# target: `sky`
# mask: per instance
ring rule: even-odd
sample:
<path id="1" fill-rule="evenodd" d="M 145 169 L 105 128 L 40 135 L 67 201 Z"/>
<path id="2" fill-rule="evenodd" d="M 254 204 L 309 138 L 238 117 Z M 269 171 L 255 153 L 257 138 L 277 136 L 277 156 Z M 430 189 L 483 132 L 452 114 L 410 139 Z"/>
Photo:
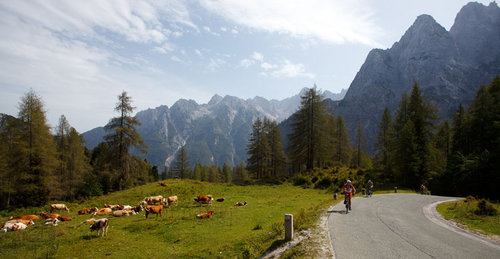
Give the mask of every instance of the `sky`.
<path id="1" fill-rule="evenodd" d="M 0 113 L 18 116 L 20 99 L 32 89 L 42 98 L 50 127 L 56 127 L 60 116 L 64 115 L 72 126 L 81 133 L 106 124 L 111 118 L 118 115 L 114 110 L 119 93 L 126 91 L 131 97 L 135 112 L 164 105 L 171 106 L 179 99 L 192 99 L 201 104 L 207 103 L 213 95 L 229 95 L 247 99 L 257 96 L 280 100 L 298 94 L 302 88 L 317 85 L 318 89 L 336 93 L 348 88 L 372 48 L 387 49 L 397 42 L 420 14 L 428 14 L 449 31 L 457 13 L 469 1 L 455 0 L 428 0 L 412 1 L 390 0 L 351 0 L 347 1 L 327 0 L 208 0 L 204 1 L 110 0 L 60 0 L 2 0 L 0 4 L 0 107 Z M 486 5 L 490 1 L 478 1 Z"/>

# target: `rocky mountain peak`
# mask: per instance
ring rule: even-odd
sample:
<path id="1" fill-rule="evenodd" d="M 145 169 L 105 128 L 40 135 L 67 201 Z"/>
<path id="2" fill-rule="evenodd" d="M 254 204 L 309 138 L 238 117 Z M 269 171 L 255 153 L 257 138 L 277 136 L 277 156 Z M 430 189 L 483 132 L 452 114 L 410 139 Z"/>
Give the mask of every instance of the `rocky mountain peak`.
<path id="1" fill-rule="evenodd" d="M 224 99 L 223 98 L 223 97 L 217 94 L 215 94 L 210 100 L 208 103 L 208 105 L 215 105 Z"/>

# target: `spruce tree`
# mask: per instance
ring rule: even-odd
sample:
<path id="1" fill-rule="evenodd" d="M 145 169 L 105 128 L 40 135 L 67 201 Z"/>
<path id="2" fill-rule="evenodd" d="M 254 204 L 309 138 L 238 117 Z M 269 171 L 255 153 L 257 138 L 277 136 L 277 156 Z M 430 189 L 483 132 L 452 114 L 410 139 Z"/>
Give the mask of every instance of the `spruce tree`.
<path id="1" fill-rule="evenodd" d="M 249 158 L 247 159 L 248 169 L 256 179 L 261 179 L 267 176 L 268 171 L 269 167 L 270 149 L 267 136 L 265 130 L 264 124 L 260 118 L 258 118 L 253 122 L 252 130 L 247 147 L 247 153 L 249 154 Z"/>
<path id="2" fill-rule="evenodd" d="M 391 179 L 393 175 L 392 174 L 392 156 L 394 145 L 394 131 L 393 126 L 392 117 L 388 108 L 386 107 L 382 116 L 379 126 L 378 133 L 376 139 L 375 147 L 377 166 L 379 168 L 383 171 L 386 178 Z"/>
<path id="3" fill-rule="evenodd" d="M 232 181 L 232 172 L 230 166 L 225 163 L 224 162 L 223 169 L 224 182 L 229 183 Z"/>
<path id="4" fill-rule="evenodd" d="M 176 161 L 174 164 L 173 169 L 176 175 L 177 176 L 181 179 L 186 179 L 191 177 L 191 171 L 189 159 L 186 151 L 184 146 L 182 146 L 176 157 Z"/>
<path id="5" fill-rule="evenodd" d="M 270 168 L 269 167 L 271 177 L 275 178 L 281 176 L 285 175 L 286 165 L 286 160 L 287 160 L 282 142 L 282 135 L 278 125 L 275 121 L 265 120 L 265 125 L 270 151 L 269 149 L 270 154 L 269 159 L 270 160 L 269 164 Z"/>
<path id="6" fill-rule="evenodd" d="M 335 138 L 334 149 L 335 149 L 333 161 L 341 165 L 348 165 L 350 160 L 350 156 L 351 150 L 349 142 L 349 137 L 345 123 L 343 118 L 340 114 L 337 118 L 335 125 L 336 125 L 335 134 L 334 132 Z"/>
<path id="7" fill-rule="evenodd" d="M 84 177 L 90 173 L 91 169 L 87 156 L 85 154 L 85 142 L 83 136 L 78 133 L 73 127 L 71 127 L 67 139 L 67 143 L 68 148 L 65 157 L 65 161 L 67 172 L 65 182 L 67 182 L 65 196 L 71 200 L 75 198 L 78 191 L 83 187 L 84 183 Z"/>
<path id="8" fill-rule="evenodd" d="M 317 91 L 315 86 L 307 91 L 301 98 L 301 104 L 299 109 L 293 117 L 292 132 L 289 136 L 290 142 L 290 159 L 293 164 L 300 168 L 303 164 L 308 171 L 314 167 L 314 162 L 318 162 L 320 155 L 325 149 L 325 140 L 322 131 L 324 129 L 326 112 L 322 98 L 320 93 Z"/>
<path id="9" fill-rule="evenodd" d="M 115 184 L 117 185 L 119 190 L 123 189 L 124 185 L 129 185 L 133 183 L 135 179 L 131 179 L 133 165 L 134 162 L 132 157 L 129 153 L 130 147 L 135 147 L 143 153 L 147 153 L 146 145 L 137 131 L 135 126 L 140 126 L 141 124 L 138 120 L 131 115 L 134 109 L 131 104 L 132 100 L 125 90 L 118 97 L 118 101 L 114 110 L 120 113 L 120 117 L 113 117 L 105 128 L 108 131 L 112 131 L 105 138 L 109 145 L 112 156 L 112 171 L 114 172 L 116 180 Z"/>
<path id="10" fill-rule="evenodd" d="M 366 137 L 365 137 L 361 123 L 362 122 L 358 122 L 356 133 L 356 140 L 355 138 L 356 144 L 356 154 L 355 165 L 358 167 L 360 167 L 362 163 L 362 155 L 363 155 L 366 143 Z"/>

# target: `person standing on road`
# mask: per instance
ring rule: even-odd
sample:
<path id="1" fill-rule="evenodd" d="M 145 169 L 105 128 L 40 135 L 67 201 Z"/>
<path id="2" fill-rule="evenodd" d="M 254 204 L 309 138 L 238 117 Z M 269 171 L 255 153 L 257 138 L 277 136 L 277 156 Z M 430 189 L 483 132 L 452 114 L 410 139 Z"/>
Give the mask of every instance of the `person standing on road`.
<path id="1" fill-rule="evenodd" d="M 370 180 L 368 180 L 367 185 L 367 195 L 370 196 L 372 195 L 373 190 L 373 186 L 374 186 L 372 181 Z"/>
<path id="2" fill-rule="evenodd" d="M 343 191 L 344 196 L 345 194 L 345 199 L 344 203 L 348 202 L 349 206 L 349 210 L 351 210 L 351 199 L 354 194 L 355 196 L 356 190 L 353 185 L 352 185 L 350 180 L 347 180 L 342 189 Z"/>

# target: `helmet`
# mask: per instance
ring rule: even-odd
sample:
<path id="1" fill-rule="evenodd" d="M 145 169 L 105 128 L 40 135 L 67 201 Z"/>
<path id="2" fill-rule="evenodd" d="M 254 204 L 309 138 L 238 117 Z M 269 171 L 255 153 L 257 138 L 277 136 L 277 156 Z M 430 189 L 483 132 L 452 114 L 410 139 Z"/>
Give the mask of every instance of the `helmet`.
<path id="1" fill-rule="evenodd" d="M 368 179 L 368 183 L 371 183 L 373 181 L 369 180 Z"/>
<path id="2" fill-rule="evenodd" d="M 351 184 L 351 181 L 349 180 L 348 179 L 346 183 L 348 184 Z"/>

